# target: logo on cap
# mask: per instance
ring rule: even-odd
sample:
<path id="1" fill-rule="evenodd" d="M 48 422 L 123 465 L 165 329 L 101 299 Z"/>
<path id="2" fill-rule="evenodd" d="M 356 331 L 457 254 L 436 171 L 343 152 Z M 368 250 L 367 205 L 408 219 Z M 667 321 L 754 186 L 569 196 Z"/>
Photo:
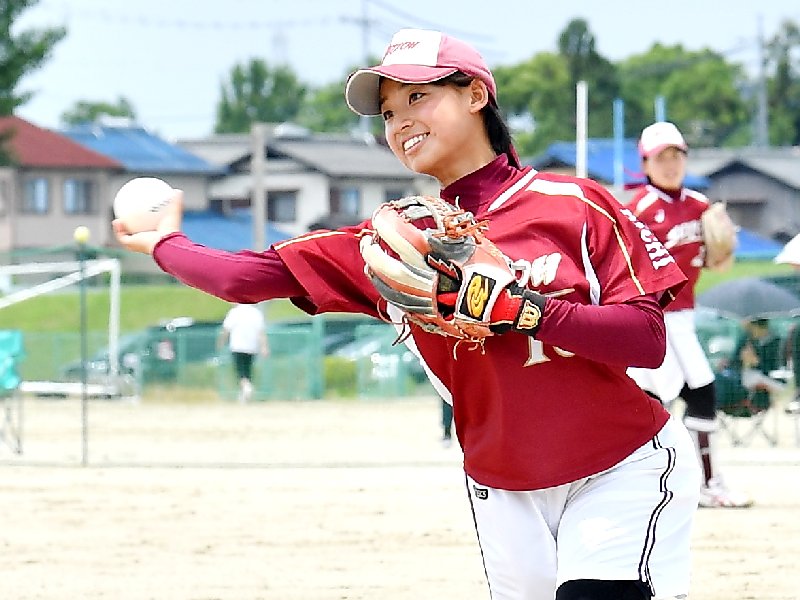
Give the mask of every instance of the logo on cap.
<path id="1" fill-rule="evenodd" d="M 384 61 L 386 57 L 395 52 L 405 50 L 409 50 L 414 48 L 421 42 L 413 42 L 409 41 L 400 43 L 392 44 L 388 46 L 384 55 Z"/>

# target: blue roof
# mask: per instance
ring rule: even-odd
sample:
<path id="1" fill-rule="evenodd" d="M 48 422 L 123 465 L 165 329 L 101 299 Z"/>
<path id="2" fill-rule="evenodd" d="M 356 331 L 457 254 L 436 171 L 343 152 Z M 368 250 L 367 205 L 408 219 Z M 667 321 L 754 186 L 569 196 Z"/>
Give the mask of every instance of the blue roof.
<path id="1" fill-rule="evenodd" d="M 224 172 L 222 168 L 216 166 L 178 146 L 170 143 L 149 132 L 145 128 L 138 126 L 108 126 L 99 124 L 85 123 L 60 132 L 65 136 L 80 144 L 121 163 L 127 171 L 147 173 L 212 175 Z"/>
<path id="2" fill-rule="evenodd" d="M 249 209 L 234 210 L 230 216 L 212 211 L 186 211 L 183 216 L 182 225 L 182 230 L 192 241 L 206 246 L 223 250 L 234 251 L 251 249 L 253 244 L 252 225 L 251 213 Z M 265 239 L 267 246 L 289 239 L 292 235 L 267 222 L 265 226 Z"/>
<path id="3" fill-rule="evenodd" d="M 765 260 L 772 260 L 782 249 L 784 245 L 773 240 L 759 235 L 749 230 L 740 227 L 737 232 L 737 247 L 735 253 L 736 259 Z"/>
<path id="4" fill-rule="evenodd" d="M 587 173 L 590 178 L 607 183 L 614 183 L 615 177 L 615 140 L 606 138 L 596 138 L 587 140 Z M 544 169 L 549 164 L 556 162 L 575 167 L 576 163 L 576 143 L 562 141 L 551 144 L 544 153 L 524 162 L 538 169 Z M 624 139 L 622 146 L 623 181 L 625 185 L 632 185 L 645 182 L 645 177 L 641 172 L 641 162 L 638 152 L 637 141 L 632 139 Z M 687 173 L 684 184 L 688 187 L 696 189 L 707 189 L 711 184 L 706 177 L 698 176 Z"/>

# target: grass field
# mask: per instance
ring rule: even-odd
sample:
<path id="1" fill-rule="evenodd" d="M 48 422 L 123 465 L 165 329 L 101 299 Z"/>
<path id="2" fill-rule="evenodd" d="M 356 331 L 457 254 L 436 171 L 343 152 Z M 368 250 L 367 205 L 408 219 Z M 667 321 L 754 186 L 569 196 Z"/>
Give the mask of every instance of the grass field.
<path id="1" fill-rule="evenodd" d="M 157 286 L 149 285 L 133 285 L 123 286 L 121 293 L 120 329 L 123 333 L 140 329 L 179 316 L 187 316 L 199 320 L 222 320 L 230 306 L 227 302 L 186 286 L 174 284 Z M 54 332 L 77 331 L 80 325 L 79 295 L 76 287 L 66 292 L 37 297 L 0 310 L 0 329 L 14 328 L 29 332 Z M 736 263 L 729 271 L 722 273 L 704 271 L 698 284 L 698 293 L 726 280 L 748 276 L 761 276 L 792 273 L 791 268 L 786 265 L 777 265 L 768 261 L 750 261 Z M 107 287 L 90 287 L 87 294 L 88 331 L 103 331 L 108 325 L 109 296 Z M 265 307 L 267 319 L 273 321 L 301 318 L 305 315 L 286 300 L 277 300 L 266 303 Z"/>
<path id="2" fill-rule="evenodd" d="M 229 303 L 192 288 L 181 285 L 129 285 L 122 287 L 120 302 L 120 328 L 122 332 L 135 331 L 175 317 L 186 316 L 199 320 L 222 320 L 230 307 Z M 30 332 L 56 332 L 77 331 L 80 326 L 79 293 L 77 289 L 71 289 L 66 292 L 40 296 L 0 310 L 0 329 L 14 328 Z M 109 296 L 108 287 L 90 287 L 87 291 L 87 319 L 89 331 L 102 331 L 108 327 Z M 303 313 L 286 300 L 268 302 L 265 307 L 267 319 L 274 321 L 302 317 Z"/>

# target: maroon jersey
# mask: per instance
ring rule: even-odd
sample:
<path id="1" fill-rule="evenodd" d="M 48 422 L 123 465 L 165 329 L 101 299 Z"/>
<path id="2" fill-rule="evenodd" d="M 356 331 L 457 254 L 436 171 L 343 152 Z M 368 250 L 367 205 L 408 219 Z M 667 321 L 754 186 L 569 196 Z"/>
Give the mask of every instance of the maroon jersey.
<path id="1" fill-rule="evenodd" d="M 486 338 L 484 351 L 449 338 L 425 332 L 412 325 L 413 341 L 441 394 L 453 402 L 456 431 L 464 452 L 465 471 L 475 480 L 492 487 L 513 490 L 532 490 L 560 485 L 610 468 L 654 436 L 668 419 L 668 413 L 626 376 L 626 367 L 593 361 L 516 332 Z M 489 221 L 487 236 L 501 249 L 518 273 L 519 283 L 546 295 L 582 304 L 613 304 L 679 287 L 686 281 L 672 257 L 651 232 L 601 186 L 591 181 L 522 169 L 512 174 L 498 189 L 488 189 L 472 174 L 460 181 L 478 197 L 458 196 L 462 207 Z M 376 315 L 388 309 L 364 274 L 358 246 L 360 227 L 331 232 L 313 233 L 275 245 L 276 252 L 308 294 L 295 302 L 310 312 L 345 311 Z"/>
<path id="2" fill-rule="evenodd" d="M 708 199 L 701 193 L 685 188 L 674 194 L 670 194 L 651 185 L 646 185 L 636 191 L 628 206 L 637 217 L 658 237 L 673 256 L 689 281 L 666 310 L 681 310 L 693 308 L 695 304 L 695 287 L 704 263 L 704 249 L 701 230 L 701 215 L 709 206 Z"/>

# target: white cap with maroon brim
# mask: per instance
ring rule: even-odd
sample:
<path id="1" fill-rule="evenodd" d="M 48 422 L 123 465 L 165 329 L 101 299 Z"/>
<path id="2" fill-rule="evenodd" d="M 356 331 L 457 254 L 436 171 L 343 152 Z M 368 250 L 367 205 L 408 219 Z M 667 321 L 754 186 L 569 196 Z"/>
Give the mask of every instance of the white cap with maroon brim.
<path id="1" fill-rule="evenodd" d="M 670 122 L 657 122 L 650 125 L 643 130 L 640 138 L 638 147 L 640 156 L 644 158 L 657 154 L 666 148 L 671 147 L 676 147 L 684 151 L 688 151 L 688 147 L 682 135 L 676 126 Z"/>
<path id="2" fill-rule="evenodd" d="M 380 114 L 379 86 L 381 76 L 403 83 L 432 83 L 459 71 L 482 80 L 486 85 L 495 104 L 497 94 L 495 81 L 483 58 L 474 48 L 462 41 L 437 31 L 414 29 L 402 29 L 395 34 L 386 50 L 381 64 L 370 68 L 360 69 L 349 76 L 346 86 L 345 95 L 347 103 L 352 110 L 360 115 L 371 116 Z"/>

